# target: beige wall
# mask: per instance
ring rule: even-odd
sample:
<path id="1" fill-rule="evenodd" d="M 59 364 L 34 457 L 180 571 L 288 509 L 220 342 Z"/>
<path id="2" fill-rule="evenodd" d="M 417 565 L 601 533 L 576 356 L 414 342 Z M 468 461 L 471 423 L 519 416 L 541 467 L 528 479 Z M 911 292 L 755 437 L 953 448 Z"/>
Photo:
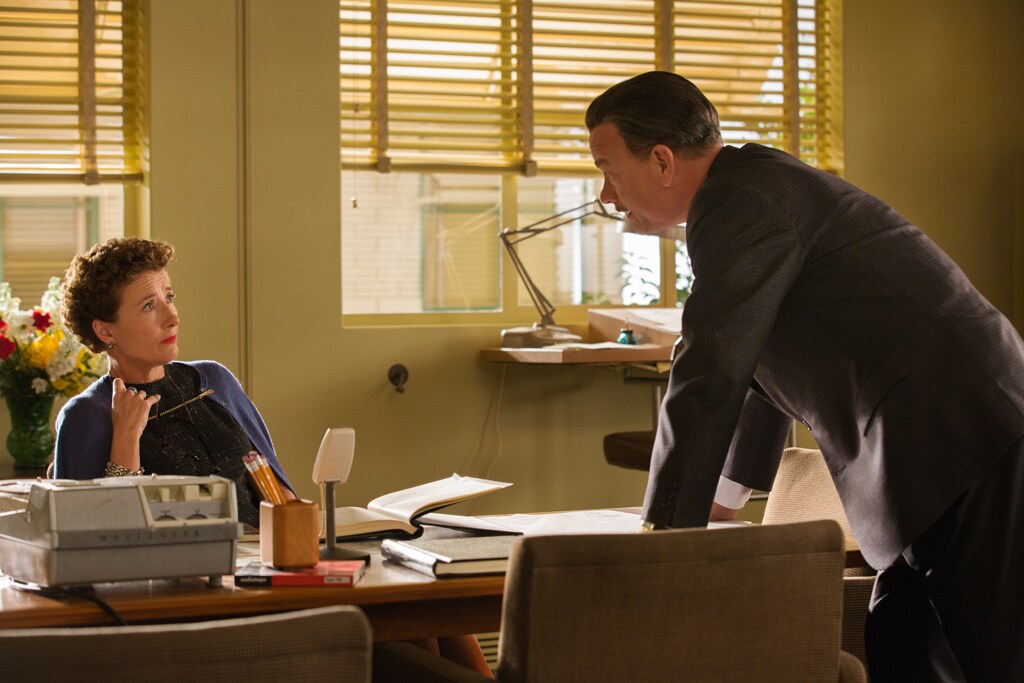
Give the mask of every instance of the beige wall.
<path id="1" fill-rule="evenodd" d="M 285 466 L 302 495 L 316 495 L 308 476 L 320 437 L 327 426 L 353 426 L 357 432 L 357 457 L 351 480 L 338 491 L 340 504 L 360 504 L 385 491 L 458 472 L 492 477 L 516 482 L 513 488 L 481 500 L 475 512 L 640 504 L 646 476 L 604 465 L 600 437 L 607 432 L 648 428 L 651 399 L 647 387 L 623 384 L 615 373 L 596 369 L 505 367 L 480 363 L 477 351 L 498 341 L 498 328 L 347 330 L 340 325 L 340 197 L 338 177 L 337 8 L 335 0 L 152 0 L 152 235 L 172 241 L 180 252 L 173 271 L 182 314 L 182 357 L 221 359 L 242 377 L 265 417 Z M 896 205 L 947 249 L 995 304 L 1021 321 L 1020 277 L 1022 177 L 1019 121 L 1024 119 L 1020 88 L 1021 51 L 1010 32 L 1022 23 L 1019 2 L 985 0 L 969 4 L 862 0 L 846 3 L 847 176 Z M 386 380 L 387 368 L 404 362 L 411 374 L 406 394 L 396 394 Z"/>
<path id="2" fill-rule="evenodd" d="M 985 296 L 1024 330 L 1024 151 L 1024 84 L 1024 43 L 1017 34 L 1024 23 L 1024 4 L 1017 0 L 983 0 L 967 3 L 920 0 L 851 0 L 844 3 L 846 104 L 845 108 L 847 179 L 883 198 L 918 225 L 952 256 Z"/>
<path id="3" fill-rule="evenodd" d="M 155 0 L 151 3 L 150 64 L 150 235 L 170 241 L 176 248 L 176 263 L 171 267 L 176 293 L 184 307 L 183 345 L 189 357 L 215 358 L 240 373 L 243 355 L 245 290 L 245 204 L 246 178 L 242 155 L 242 85 L 239 78 L 241 28 L 238 24 L 238 3 L 225 0 Z"/>

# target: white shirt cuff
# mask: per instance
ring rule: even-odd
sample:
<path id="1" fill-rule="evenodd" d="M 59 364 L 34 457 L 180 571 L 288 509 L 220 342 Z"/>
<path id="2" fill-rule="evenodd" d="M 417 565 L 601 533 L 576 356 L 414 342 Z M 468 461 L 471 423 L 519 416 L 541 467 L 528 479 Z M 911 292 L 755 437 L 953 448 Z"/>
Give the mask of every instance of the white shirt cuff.
<path id="1" fill-rule="evenodd" d="M 732 509 L 742 509 L 749 499 L 753 490 L 724 477 L 720 477 L 719 483 L 714 498 L 714 502 L 724 507 Z"/>

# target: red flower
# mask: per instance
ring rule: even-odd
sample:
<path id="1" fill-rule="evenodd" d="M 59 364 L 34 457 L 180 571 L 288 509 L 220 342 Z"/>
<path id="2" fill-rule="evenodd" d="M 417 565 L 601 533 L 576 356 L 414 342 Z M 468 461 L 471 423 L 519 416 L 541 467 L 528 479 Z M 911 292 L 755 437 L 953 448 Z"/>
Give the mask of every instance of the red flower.
<path id="1" fill-rule="evenodd" d="M 38 310 L 33 310 L 33 326 L 40 331 L 45 332 L 47 328 L 49 328 L 51 324 L 51 315 L 49 312 L 45 312 Z"/>
<path id="2" fill-rule="evenodd" d="M 6 322 L 1 317 L 0 320 L 0 333 L 1 333 L 5 332 L 8 326 Z"/>
<path id="3" fill-rule="evenodd" d="M 0 332 L 0 361 L 6 361 L 16 348 L 16 343 Z"/>

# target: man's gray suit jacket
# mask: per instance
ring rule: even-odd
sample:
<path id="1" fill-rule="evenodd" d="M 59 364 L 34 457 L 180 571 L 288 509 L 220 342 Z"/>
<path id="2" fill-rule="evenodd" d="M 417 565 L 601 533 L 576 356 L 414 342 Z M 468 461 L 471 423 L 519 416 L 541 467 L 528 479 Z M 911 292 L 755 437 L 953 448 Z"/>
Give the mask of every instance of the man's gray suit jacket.
<path id="1" fill-rule="evenodd" d="M 997 459 L 1015 438 L 1024 433 L 1024 345 L 1015 329 L 973 286 L 962 272 L 927 236 L 883 202 L 836 177 L 810 167 L 782 152 L 750 143 L 741 149 L 726 147 L 719 153 L 691 206 L 685 235 L 696 281 L 683 313 L 682 351 L 675 358 L 661 413 L 643 513 L 645 520 L 669 527 L 701 526 L 707 522 L 719 474 L 755 489 L 770 490 L 791 418 L 806 424 L 820 445 L 865 559 L 877 569 L 888 566 Z"/>

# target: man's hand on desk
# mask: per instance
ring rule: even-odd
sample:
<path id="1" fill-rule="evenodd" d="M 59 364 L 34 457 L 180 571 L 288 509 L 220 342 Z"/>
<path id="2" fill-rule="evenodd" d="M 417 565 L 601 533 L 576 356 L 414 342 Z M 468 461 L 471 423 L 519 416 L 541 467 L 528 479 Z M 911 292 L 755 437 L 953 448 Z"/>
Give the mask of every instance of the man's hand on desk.
<path id="1" fill-rule="evenodd" d="M 737 516 L 738 510 L 720 505 L 713 502 L 709 522 L 719 522 L 734 521 Z M 645 521 L 637 533 L 640 533 L 658 530 L 652 523 Z"/>
<path id="2" fill-rule="evenodd" d="M 717 503 L 713 503 L 711 508 L 710 521 L 732 521 L 736 519 L 738 510 L 720 505 Z"/>

